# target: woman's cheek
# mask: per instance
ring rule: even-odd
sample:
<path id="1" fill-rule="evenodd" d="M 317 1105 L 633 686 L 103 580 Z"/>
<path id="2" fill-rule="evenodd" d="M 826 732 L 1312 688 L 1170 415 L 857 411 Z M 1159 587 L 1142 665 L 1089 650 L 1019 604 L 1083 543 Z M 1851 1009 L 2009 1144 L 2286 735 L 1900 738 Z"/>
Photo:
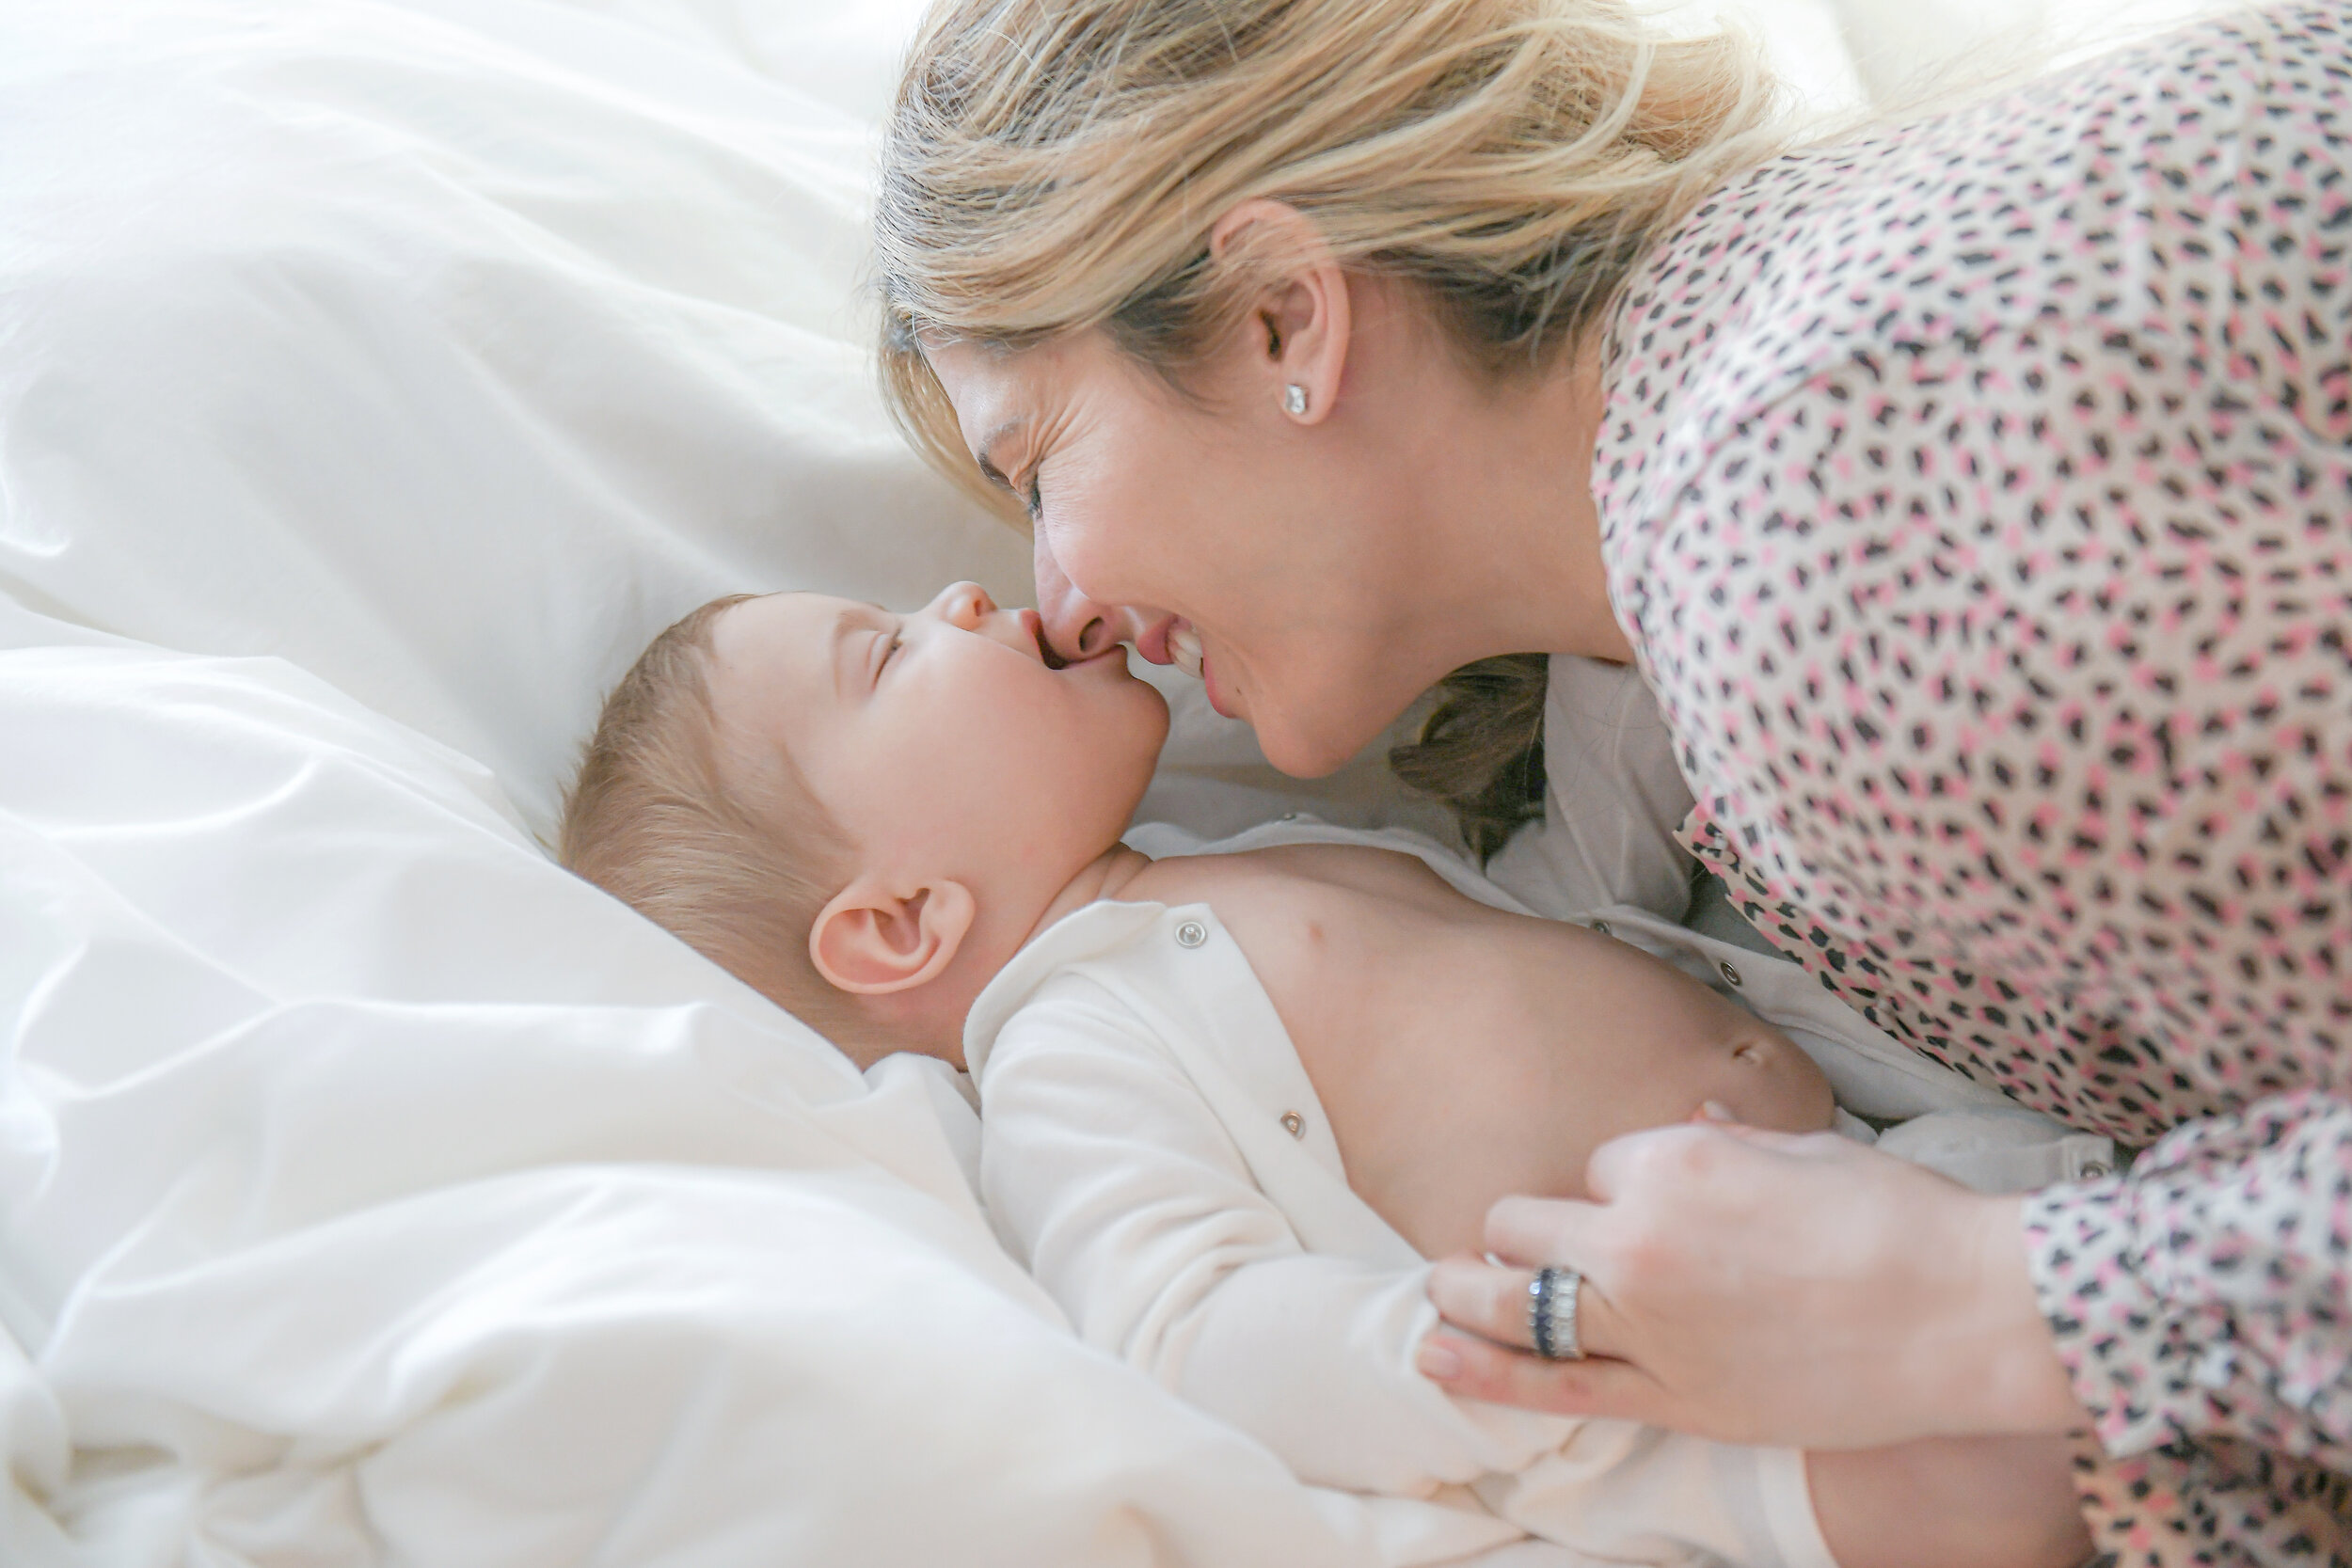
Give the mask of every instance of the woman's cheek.
<path id="1" fill-rule="evenodd" d="M 1052 551 L 1071 583 L 1099 604 L 1145 606 L 1184 615 L 1186 578 L 1196 574 L 1198 564 L 1215 565 L 1214 541 L 1191 523 L 1187 512 L 1170 510 L 1175 498 L 1198 495 L 1198 479 L 1180 472 L 1154 474 L 1133 465 L 1109 473 L 1077 472 L 1057 486 L 1046 501 Z"/>
<path id="2" fill-rule="evenodd" d="M 1104 608 L 1114 608 L 1121 601 L 1116 588 L 1127 576 L 1123 551 L 1114 531 L 1099 525 L 1089 505 L 1060 502 L 1058 499 L 1043 527 L 1050 552 L 1064 579 L 1083 596 Z"/>

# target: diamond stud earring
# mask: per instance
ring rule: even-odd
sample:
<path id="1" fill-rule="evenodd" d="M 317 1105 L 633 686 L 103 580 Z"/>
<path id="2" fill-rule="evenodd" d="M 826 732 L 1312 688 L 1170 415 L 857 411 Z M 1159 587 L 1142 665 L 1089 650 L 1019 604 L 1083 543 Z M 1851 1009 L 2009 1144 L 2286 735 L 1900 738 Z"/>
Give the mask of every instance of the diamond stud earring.
<path id="1" fill-rule="evenodd" d="M 1302 385 L 1294 383 L 1286 386 L 1282 404 L 1286 412 L 1293 417 L 1303 417 L 1308 411 L 1308 391 Z"/>

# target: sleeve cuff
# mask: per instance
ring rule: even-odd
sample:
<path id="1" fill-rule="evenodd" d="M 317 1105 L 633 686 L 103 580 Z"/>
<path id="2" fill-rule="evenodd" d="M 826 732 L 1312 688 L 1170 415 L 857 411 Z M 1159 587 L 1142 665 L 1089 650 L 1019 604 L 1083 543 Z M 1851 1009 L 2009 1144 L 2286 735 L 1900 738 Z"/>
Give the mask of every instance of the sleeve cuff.
<path id="1" fill-rule="evenodd" d="M 2127 1179 L 2112 1178 L 2096 1183 L 2050 1189 L 2026 1196 L 2023 1215 L 2036 1295 L 2077 1397 L 2093 1418 L 2093 1432 L 2107 1454 L 2126 1456 L 2176 1441 L 2185 1433 L 2177 1415 L 2158 1400 L 2133 1397 L 2133 1391 L 2188 1383 L 2198 1349 L 2180 1312 L 2167 1298 L 2161 1281 L 2150 1278 L 2139 1240 L 2137 1196 Z"/>

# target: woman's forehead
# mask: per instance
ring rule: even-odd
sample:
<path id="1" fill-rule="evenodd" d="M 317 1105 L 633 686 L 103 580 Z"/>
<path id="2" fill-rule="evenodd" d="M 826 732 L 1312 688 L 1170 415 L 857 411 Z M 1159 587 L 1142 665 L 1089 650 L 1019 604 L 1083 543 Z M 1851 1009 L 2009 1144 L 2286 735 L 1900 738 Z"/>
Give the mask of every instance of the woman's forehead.
<path id="1" fill-rule="evenodd" d="M 1018 347 L 963 340 L 926 352 L 933 372 L 954 409 L 964 440 L 977 456 L 988 451 L 989 443 L 1029 426 L 1051 423 L 1074 407 L 1149 391 L 1150 375 L 1126 358 L 1101 329 L 1089 329 Z"/>
<path id="2" fill-rule="evenodd" d="M 972 405 L 1000 401 L 1032 388 L 1040 377 L 1041 356 L 1034 350 L 1009 350 L 998 344 L 965 338 L 926 345 L 924 352 L 927 362 L 961 415 L 968 420 L 972 418 Z"/>
<path id="3" fill-rule="evenodd" d="M 991 479 L 1002 483 L 1001 452 L 1009 443 L 1018 440 L 1057 394 L 1053 368 L 1037 350 L 1008 351 L 996 345 L 961 340 L 926 352 L 934 372 L 954 410 L 964 443 Z"/>

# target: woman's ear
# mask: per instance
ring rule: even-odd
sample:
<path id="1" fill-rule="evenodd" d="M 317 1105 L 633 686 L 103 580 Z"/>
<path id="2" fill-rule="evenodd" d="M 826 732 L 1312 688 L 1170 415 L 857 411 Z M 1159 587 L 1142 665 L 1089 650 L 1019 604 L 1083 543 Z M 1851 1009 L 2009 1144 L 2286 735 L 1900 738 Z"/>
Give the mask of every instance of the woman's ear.
<path id="1" fill-rule="evenodd" d="M 952 961 L 976 915 L 977 904 L 970 891 L 959 882 L 942 881 L 902 895 L 871 878 L 860 877 L 834 897 L 817 916 L 808 941 L 811 959 L 818 974 L 838 990 L 858 994 L 882 994 L 911 990 L 935 979 Z"/>
<path id="2" fill-rule="evenodd" d="M 1338 398 L 1352 337 L 1351 284 L 1312 219 L 1293 206 L 1267 198 L 1252 198 L 1228 211 L 1211 230 L 1211 253 L 1221 261 L 1248 260 L 1263 285 L 1246 330 L 1253 394 L 1265 397 L 1295 423 L 1311 426 L 1328 416 Z"/>

